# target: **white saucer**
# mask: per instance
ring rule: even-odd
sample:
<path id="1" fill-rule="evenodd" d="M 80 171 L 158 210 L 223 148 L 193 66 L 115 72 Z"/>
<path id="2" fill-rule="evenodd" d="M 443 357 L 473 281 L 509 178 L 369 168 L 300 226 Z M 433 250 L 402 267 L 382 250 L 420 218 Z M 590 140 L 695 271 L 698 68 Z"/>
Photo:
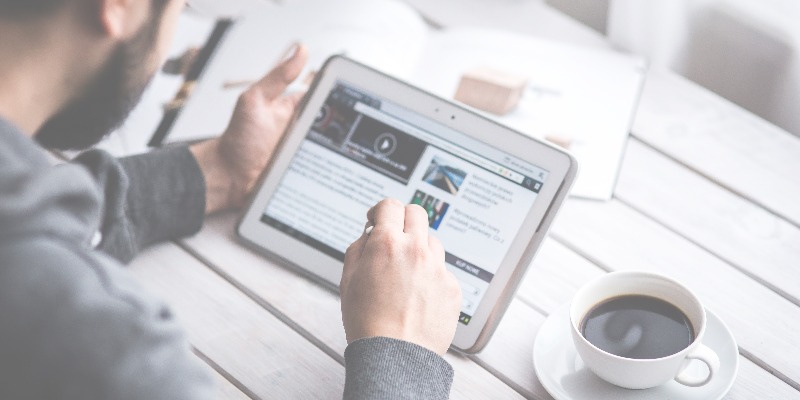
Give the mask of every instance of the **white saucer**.
<path id="1" fill-rule="evenodd" d="M 701 387 L 691 388 L 672 381 L 655 388 L 640 390 L 625 389 L 606 382 L 598 377 L 585 366 L 575 350 L 569 330 L 569 306 L 565 305 L 550 315 L 541 327 L 536 337 L 533 352 L 533 359 L 535 371 L 544 388 L 557 400 L 581 400 L 585 399 L 600 400 L 608 399 L 619 400 L 656 400 L 665 399 L 708 400 L 721 399 L 732 387 L 738 371 L 738 349 L 730 330 L 712 311 L 706 310 L 708 321 L 703 343 L 715 351 L 720 358 L 720 370 L 711 382 Z M 700 375 L 706 371 L 702 363 L 693 362 L 688 368 L 698 367 Z"/>

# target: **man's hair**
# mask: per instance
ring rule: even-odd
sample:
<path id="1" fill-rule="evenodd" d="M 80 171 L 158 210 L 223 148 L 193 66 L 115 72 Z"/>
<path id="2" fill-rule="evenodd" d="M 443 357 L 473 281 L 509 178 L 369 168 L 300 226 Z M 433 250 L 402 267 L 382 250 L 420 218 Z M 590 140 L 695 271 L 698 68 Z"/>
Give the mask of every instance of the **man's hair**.
<path id="1" fill-rule="evenodd" d="M 63 6 L 66 2 L 71 0 L 0 0 L 0 16 L 12 17 L 33 17 L 46 15 L 51 13 Z M 152 0 L 154 7 L 154 12 L 160 12 L 163 7 L 170 0 Z"/>

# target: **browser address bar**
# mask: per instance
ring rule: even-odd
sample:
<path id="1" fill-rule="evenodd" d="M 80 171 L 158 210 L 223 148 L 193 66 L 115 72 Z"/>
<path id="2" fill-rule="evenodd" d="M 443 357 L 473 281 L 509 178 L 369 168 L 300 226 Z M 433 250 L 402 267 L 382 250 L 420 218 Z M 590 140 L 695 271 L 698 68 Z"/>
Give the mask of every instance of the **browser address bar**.
<path id="1" fill-rule="evenodd" d="M 522 184 L 525 177 L 518 173 L 502 166 L 482 157 L 476 155 L 405 122 L 391 115 L 369 106 L 363 103 L 359 102 L 354 105 L 354 110 L 374 119 L 384 123 L 427 142 L 433 145 L 451 153 L 463 159 L 504 177 L 518 184 Z"/>

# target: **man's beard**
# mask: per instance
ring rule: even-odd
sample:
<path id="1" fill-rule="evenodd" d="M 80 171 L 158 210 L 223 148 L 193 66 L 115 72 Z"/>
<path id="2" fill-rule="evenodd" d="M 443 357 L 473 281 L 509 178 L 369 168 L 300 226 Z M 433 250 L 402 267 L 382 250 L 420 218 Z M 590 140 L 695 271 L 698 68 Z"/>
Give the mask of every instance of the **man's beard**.
<path id="1" fill-rule="evenodd" d="M 105 65 L 80 96 L 71 101 L 60 111 L 48 120 L 34 136 L 43 147 L 61 150 L 74 150 L 85 149 L 98 143 L 106 136 L 121 125 L 139 101 L 152 76 L 146 69 L 147 61 L 152 54 L 158 31 L 160 18 L 152 18 L 134 37 L 118 45 Z"/>

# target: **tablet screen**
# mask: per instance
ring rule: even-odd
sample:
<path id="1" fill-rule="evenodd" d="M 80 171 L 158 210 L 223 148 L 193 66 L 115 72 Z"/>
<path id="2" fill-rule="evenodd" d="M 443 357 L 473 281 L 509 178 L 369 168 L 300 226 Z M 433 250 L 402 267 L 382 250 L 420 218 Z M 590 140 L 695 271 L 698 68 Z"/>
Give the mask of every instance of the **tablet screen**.
<path id="1" fill-rule="evenodd" d="M 442 242 L 446 251 L 446 266 L 456 276 L 462 286 L 463 300 L 460 323 L 468 325 L 548 176 L 548 171 L 500 151 L 414 112 L 359 89 L 347 82 L 338 81 L 330 93 L 261 216 L 261 221 L 341 261 L 348 246 L 363 233 L 367 210 L 384 198 L 391 197 L 422 206 L 428 213 L 430 229 Z"/>

